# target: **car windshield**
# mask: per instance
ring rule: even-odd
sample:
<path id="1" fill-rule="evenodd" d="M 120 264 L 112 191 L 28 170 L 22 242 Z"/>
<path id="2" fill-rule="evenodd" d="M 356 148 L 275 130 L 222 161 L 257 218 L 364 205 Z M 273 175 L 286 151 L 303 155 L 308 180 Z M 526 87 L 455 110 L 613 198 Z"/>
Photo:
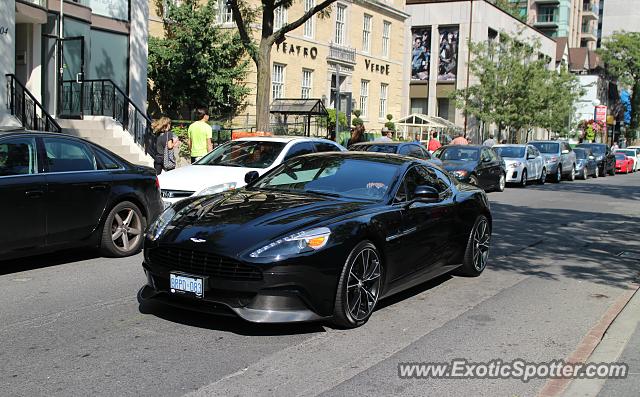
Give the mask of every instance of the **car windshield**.
<path id="1" fill-rule="evenodd" d="M 635 156 L 636 154 L 635 150 L 619 150 L 615 151 L 618 153 L 622 153 L 627 155 L 628 156 Z"/>
<path id="2" fill-rule="evenodd" d="M 523 147 L 506 146 L 504 147 L 494 147 L 494 148 L 502 158 L 523 158 L 525 154 L 525 148 Z"/>
<path id="3" fill-rule="evenodd" d="M 574 150 L 577 159 L 586 159 L 588 155 L 588 151 L 586 149 L 582 149 L 576 148 Z"/>
<path id="4" fill-rule="evenodd" d="M 299 158 L 281 165 L 254 184 L 250 189 L 259 189 L 312 194 L 377 201 L 381 200 L 393 184 L 400 167 L 395 163 L 372 160 L 321 156 L 317 157 Z"/>
<path id="5" fill-rule="evenodd" d="M 617 160 L 624 160 L 626 156 L 624 155 L 626 154 L 621 153 L 617 152 L 619 153 L 615 153 L 615 156 Z"/>
<path id="6" fill-rule="evenodd" d="M 559 144 L 557 143 L 534 142 L 533 142 L 529 143 L 534 146 L 542 153 L 549 154 L 553 154 L 558 153 L 559 149 Z"/>
<path id="7" fill-rule="evenodd" d="M 594 154 L 599 155 L 603 155 L 605 152 L 605 146 L 603 145 L 578 145 L 578 147 L 582 147 L 591 149 Z"/>
<path id="8" fill-rule="evenodd" d="M 390 153 L 396 153 L 398 146 L 396 145 L 392 145 L 370 144 L 364 144 L 362 145 L 355 145 L 349 148 L 349 150 L 354 151 L 365 151 L 369 152 Z"/>
<path id="9" fill-rule="evenodd" d="M 479 155 L 480 150 L 476 148 L 458 147 L 445 147 L 438 150 L 434 155 L 443 161 L 451 160 L 468 161 L 478 161 Z"/>
<path id="10" fill-rule="evenodd" d="M 285 146 L 286 142 L 264 141 L 232 141 L 218 147 L 195 163 L 198 165 L 208 165 L 237 167 L 256 168 L 266 168 L 273 164 L 276 159 Z"/>

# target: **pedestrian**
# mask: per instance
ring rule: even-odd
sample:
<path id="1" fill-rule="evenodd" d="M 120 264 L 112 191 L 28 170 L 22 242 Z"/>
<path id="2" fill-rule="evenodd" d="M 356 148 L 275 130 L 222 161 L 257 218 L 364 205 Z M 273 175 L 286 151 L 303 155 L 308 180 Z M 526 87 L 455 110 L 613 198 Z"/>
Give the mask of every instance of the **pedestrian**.
<path id="1" fill-rule="evenodd" d="M 457 133 L 457 137 L 452 140 L 451 144 L 454 145 L 467 145 L 469 144 L 467 140 L 464 136 L 464 132 L 461 131 Z"/>
<path id="2" fill-rule="evenodd" d="M 374 141 L 381 142 L 393 142 L 393 132 L 386 126 L 382 128 L 382 136 L 379 138 Z"/>
<path id="3" fill-rule="evenodd" d="M 434 130 L 431 133 L 431 139 L 429 140 L 427 148 L 430 153 L 432 153 L 442 146 L 438 139 L 437 138 L 438 133 Z"/>
<path id="4" fill-rule="evenodd" d="M 212 128 L 208 123 L 209 117 L 207 109 L 203 108 L 198 108 L 196 111 L 196 115 L 198 120 L 191 124 L 188 129 L 188 146 L 190 153 L 192 163 L 194 163 L 213 149 L 212 136 Z"/>
<path id="5" fill-rule="evenodd" d="M 417 133 L 416 132 L 415 137 L 414 143 L 421 144 L 421 139 L 420 141 L 421 134 Z"/>
<path id="6" fill-rule="evenodd" d="M 354 128 L 350 137 L 347 142 L 347 148 L 354 144 L 362 142 L 365 142 L 365 129 L 364 125 L 360 124 Z"/>
<path id="7" fill-rule="evenodd" d="M 174 169 L 176 165 L 174 150 L 174 147 L 180 147 L 180 140 L 171 133 L 171 120 L 167 117 L 162 117 L 152 122 L 152 129 L 156 136 L 156 149 L 154 157 L 154 167 L 157 175 L 161 174 L 162 170 L 168 171 Z"/>
<path id="8" fill-rule="evenodd" d="M 485 146 L 491 147 L 495 145 L 496 145 L 497 142 L 495 141 L 494 136 L 491 132 L 489 135 L 489 138 L 484 141 L 483 144 Z"/>
<path id="9" fill-rule="evenodd" d="M 619 149 L 618 143 L 616 142 L 614 142 L 611 148 L 611 150 L 615 152 L 615 151 Z"/>

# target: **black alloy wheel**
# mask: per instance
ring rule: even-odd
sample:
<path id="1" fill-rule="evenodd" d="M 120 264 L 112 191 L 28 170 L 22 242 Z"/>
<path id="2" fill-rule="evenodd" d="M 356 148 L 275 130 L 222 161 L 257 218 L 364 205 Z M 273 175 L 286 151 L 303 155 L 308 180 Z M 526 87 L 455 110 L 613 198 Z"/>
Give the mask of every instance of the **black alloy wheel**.
<path id="1" fill-rule="evenodd" d="M 469 235 L 462 266 L 455 271 L 456 275 L 478 277 L 486 267 L 489 255 L 491 236 L 491 229 L 487 216 L 481 215 L 477 217 Z"/>

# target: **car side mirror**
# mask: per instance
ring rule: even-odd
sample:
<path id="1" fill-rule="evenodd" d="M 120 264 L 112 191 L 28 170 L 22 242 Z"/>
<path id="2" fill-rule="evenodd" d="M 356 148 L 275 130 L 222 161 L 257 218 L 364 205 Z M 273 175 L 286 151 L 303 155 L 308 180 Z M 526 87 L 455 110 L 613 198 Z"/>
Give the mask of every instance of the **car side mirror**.
<path id="1" fill-rule="evenodd" d="M 561 154 L 568 154 L 569 152 L 569 150 L 565 149 L 561 151 Z"/>
<path id="2" fill-rule="evenodd" d="M 482 162 L 486 163 L 491 162 L 491 159 L 489 158 L 484 158 L 483 157 Z"/>
<path id="3" fill-rule="evenodd" d="M 595 160 L 595 157 L 593 155 L 589 155 L 588 158 L 590 160 Z"/>
<path id="4" fill-rule="evenodd" d="M 414 194 L 414 198 L 419 201 L 424 202 L 436 202 L 440 200 L 440 195 L 438 191 L 434 187 L 426 185 L 420 185 L 415 188 Z"/>
<path id="5" fill-rule="evenodd" d="M 244 179 L 246 184 L 249 184 L 253 182 L 259 178 L 259 173 L 256 171 L 250 171 L 246 174 Z"/>
<path id="6" fill-rule="evenodd" d="M 536 157 L 533 155 L 528 155 L 527 158 L 527 160 L 535 159 Z"/>

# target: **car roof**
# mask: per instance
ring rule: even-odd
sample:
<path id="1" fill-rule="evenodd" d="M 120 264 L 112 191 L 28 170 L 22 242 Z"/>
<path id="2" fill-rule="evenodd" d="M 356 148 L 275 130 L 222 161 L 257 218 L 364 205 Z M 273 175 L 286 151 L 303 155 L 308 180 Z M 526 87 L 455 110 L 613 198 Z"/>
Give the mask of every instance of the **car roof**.
<path id="1" fill-rule="evenodd" d="M 581 143 L 576 146 L 579 146 L 587 147 L 594 146 L 607 146 L 607 144 L 601 143 Z"/>
<path id="2" fill-rule="evenodd" d="M 521 147 L 523 148 L 528 146 L 528 144 L 497 144 L 492 147 Z"/>
<path id="3" fill-rule="evenodd" d="M 465 145 L 464 144 L 460 145 L 446 145 L 442 147 L 445 148 L 469 148 L 474 149 L 489 148 L 488 146 L 482 145 L 477 145 L 469 144 Z"/>
<path id="4" fill-rule="evenodd" d="M 310 142 L 331 142 L 335 144 L 336 142 L 320 137 L 314 137 L 292 136 L 259 136 L 245 137 L 237 139 L 236 141 L 267 141 L 288 143 L 293 141 Z"/>
<path id="5" fill-rule="evenodd" d="M 390 163 L 398 165 L 401 165 L 409 163 L 418 163 L 428 165 L 435 165 L 433 164 L 413 157 L 391 153 L 373 152 L 349 151 L 342 152 L 326 152 L 309 154 L 299 157 L 334 157 L 349 158 Z"/>
<path id="6" fill-rule="evenodd" d="M 534 140 L 527 143 L 530 143 L 528 144 L 537 143 L 567 143 L 567 141 L 553 140 Z"/>
<path id="7" fill-rule="evenodd" d="M 351 145 L 354 146 L 377 145 L 382 146 L 398 146 L 404 144 L 412 144 L 412 143 L 417 145 L 417 143 L 411 142 L 395 142 L 375 141 L 369 141 L 367 142 L 361 142 Z"/>
<path id="8" fill-rule="evenodd" d="M 4 130 L 0 130 L 0 137 L 13 136 L 21 136 L 26 134 L 42 136 L 61 137 L 68 138 L 72 138 L 85 141 L 91 143 L 91 142 L 81 137 L 76 136 L 64 133 L 41 131 L 28 130 L 17 128 L 18 129 Z"/>

